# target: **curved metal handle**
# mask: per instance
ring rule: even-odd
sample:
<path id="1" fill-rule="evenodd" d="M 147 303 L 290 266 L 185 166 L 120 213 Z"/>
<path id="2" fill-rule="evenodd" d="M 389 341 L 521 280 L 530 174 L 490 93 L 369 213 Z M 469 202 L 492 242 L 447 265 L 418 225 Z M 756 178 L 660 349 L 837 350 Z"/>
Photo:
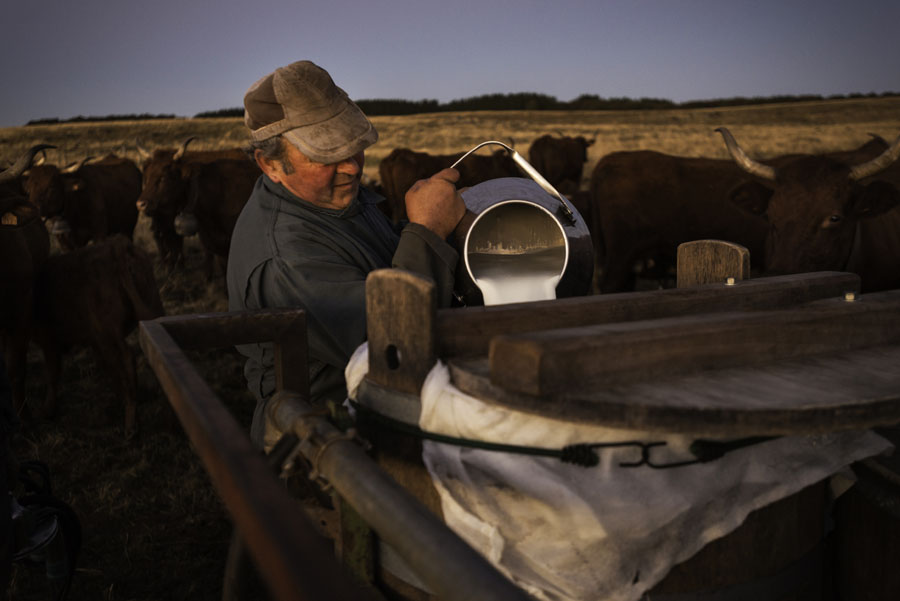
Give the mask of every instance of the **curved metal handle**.
<path id="1" fill-rule="evenodd" d="M 500 141 L 491 140 L 480 143 L 467 152 L 451 165 L 451 168 L 455 168 L 465 158 L 485 145 L 494 144 L 499 145 L 506 149 L 517 166 L 536 182 L 542 189 L 559 200 L 564 213 L 572 224 L 576 223 L 575 216 L 564 197 L 529 163 L 516 151 L 511 147 Z"/>

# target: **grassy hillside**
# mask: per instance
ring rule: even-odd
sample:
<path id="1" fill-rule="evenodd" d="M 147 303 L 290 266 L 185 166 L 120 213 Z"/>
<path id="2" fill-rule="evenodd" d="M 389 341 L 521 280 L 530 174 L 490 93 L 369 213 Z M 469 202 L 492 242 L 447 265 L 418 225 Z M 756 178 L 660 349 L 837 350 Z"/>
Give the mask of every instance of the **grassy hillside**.
<path id="1" fill-rule="evenodd" d="M 891 140 L 900 133 L 900 97 L 892 97 L 689 110 L 617 111 L 521 111 L 442 113 L 373 118 L 381 139 L 367 151 L 366 174 L 376 179 L 378 162 L 398 146 L 439 154 L 462 152 L 485 140 L 513 141 L 516 149 L 524 155 L 531 142 L 542 134 L 559 132 L 598 138 L 589 153 L 589 167 L 607 153 L 620 150 L 648 149 L 683 156 L 728 157 L 715 127 L 727 126 L 749 153 L 758 158 L 787 153 L 828 151 L 858 146 L 874 133 Z M 59 124 L 0 129 L 0 159 L 9 161 L 36 142 L 56 145 L 59 149 L 48 153 L 49 160 L 63 164 L 91 155 L 98 156 L 111 152 L 139 160 L 138 145 L 149 151 L 159 147 L 174 147 L 190 136 L 197 136 L 190 148 L 213 149 L 241 146 L 246 140 L 246 131 L 241 118 L 186 119 Z M 486 153 L 497 148 L 487 148 L 480 151 Z"/>

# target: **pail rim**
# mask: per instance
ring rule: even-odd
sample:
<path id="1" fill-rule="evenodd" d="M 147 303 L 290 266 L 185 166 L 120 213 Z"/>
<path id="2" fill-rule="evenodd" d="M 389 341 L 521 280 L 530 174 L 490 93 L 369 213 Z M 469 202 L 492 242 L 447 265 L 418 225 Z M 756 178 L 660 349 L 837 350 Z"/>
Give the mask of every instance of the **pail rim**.
<path id="1" fill-rule="evenodd" d="M 463 259 L 468 274 L 476 286 L 480 287 L 471 266 L 469 259 L 469 243 L 472 237 L 472 233 L 476 231 L 478 225 L 485 216 L 490 214 L 502 207 L 513 204 L 522 205 L 537 209 L 544 213 L 558 231 L 564 250 L 564 255 L 561 267 L 558 274 L 561 280 L 568 266 L 570 253 L 570 243 L 563 226 L 550 210 L 538 203 L 524 198 L 509 198 L 493 204 L 478 214 L 470 226 L 466 235 L 463 247 Z"/>

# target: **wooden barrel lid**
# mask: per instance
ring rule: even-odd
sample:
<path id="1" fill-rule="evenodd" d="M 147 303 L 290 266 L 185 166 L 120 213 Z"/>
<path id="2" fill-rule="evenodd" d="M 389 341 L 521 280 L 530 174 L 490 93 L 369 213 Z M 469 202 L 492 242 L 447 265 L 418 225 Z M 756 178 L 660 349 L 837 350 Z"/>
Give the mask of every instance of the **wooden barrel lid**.
<path id="1" fill-rule="evenodd" d="M 466 394 L 513 409 L 553 418 L 627 429 L 685 433 L 721 437 L 761 435 L 797 435 L 870 428 L 874 426 L 900 423 L 900 346 L 892 345 L 812 357 L 805 357 L 770 365 L 719 369 L 665 377 L 651 381 L 632 382 L 575 393 L 567 392 L 536 396 L 507 390 L 491 383 L 487 359 L 454 360 L 449 363 L 453 384 Z"/>

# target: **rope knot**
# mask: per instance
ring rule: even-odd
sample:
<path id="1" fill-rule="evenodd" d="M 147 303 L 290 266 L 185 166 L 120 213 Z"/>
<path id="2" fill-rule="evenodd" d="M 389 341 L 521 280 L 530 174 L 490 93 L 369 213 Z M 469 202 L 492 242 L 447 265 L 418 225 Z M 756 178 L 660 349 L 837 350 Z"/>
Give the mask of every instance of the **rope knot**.
<path id="1" fill-rule="evenodd" d="M 566 446 L 561 451 L 560 458 L 561 462 L 574 464 L 583 467 L 593 467 L 599 464 L 599 457 L 593 449 L 591 445 L 587 444 L 576 444 Z"/>

